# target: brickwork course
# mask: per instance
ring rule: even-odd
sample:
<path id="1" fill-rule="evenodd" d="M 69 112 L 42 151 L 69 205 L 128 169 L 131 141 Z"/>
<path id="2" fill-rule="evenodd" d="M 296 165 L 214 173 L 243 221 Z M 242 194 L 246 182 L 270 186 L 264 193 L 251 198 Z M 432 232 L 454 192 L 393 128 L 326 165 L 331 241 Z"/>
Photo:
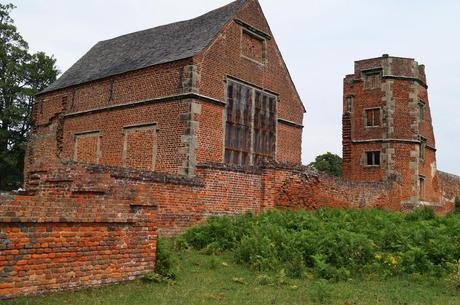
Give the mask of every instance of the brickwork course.
<path id="1" fill-rule="evenodd" d="M 441 213 L 449 213 L 460 190 L 460 177 L 437 171 L 433 130 L 431 123 L 424 68 L 413 60 L 388 56 L 356 62 L 356 72 L 345 79 L 343 129 L 345 178 L 334 178 L 301 164 L 301 142 L 305 109 L 293 83 L 258 0 L 239 0 L 194 19 L 134 33 L 98 43 L 51 86 L 38 94 L 33 112 L 33 128 L 25 158 L 25 193 L 0 195 L 0 298 L 6 298 L 100 285 L 137 278 L 155 270 L 157 235 L 173 236 L 211 216 L 257 213 L 269 209 L 315 209 L 319 207 L 348 208 L 382 208 L 394 211 L 403 211 L 422 205 L 432 205 Z"/>

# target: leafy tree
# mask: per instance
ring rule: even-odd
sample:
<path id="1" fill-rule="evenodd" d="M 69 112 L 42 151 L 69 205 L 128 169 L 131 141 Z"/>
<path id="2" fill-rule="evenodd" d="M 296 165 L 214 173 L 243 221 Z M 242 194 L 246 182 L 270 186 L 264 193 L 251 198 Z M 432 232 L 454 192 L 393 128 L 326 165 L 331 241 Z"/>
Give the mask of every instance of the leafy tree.
<path id="1" fill-rule="evenodd" d="M 337 155 L 329 152 L 328 152 L 325 154 L 323 154 L 316 157 L 314 162 L 313 162 L 309 165 L 312 166 L 319 170 L 327 173 L 333 176 L 337 176 L 338 177 L 342 176 L 343 172 L 342 167 L 343 159 Z"/>
<path id="2" fill-rule="evenodd" d="M 26 142 L 31 126 L 31 115 L 35 94 L 44 89 L 55 80 L 58 74 L 55 64 L 56 60 L 42 52 L 31 54 L 27 43 L 18 31 L 9 13 L 16 7 L 12 4 L 0 4 L 0 190 L 10 190 L 21 186 L 23 175 L 23 162 Z"/>

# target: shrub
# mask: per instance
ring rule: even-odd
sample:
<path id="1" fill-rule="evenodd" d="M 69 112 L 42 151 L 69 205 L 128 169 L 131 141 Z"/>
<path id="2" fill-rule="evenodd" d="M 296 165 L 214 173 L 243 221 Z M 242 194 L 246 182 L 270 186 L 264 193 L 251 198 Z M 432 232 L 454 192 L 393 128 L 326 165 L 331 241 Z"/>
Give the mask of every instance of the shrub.
<path id="1" fill-rule="evenodd" d="M 156 271 L 156 274 L 167 279 L 173 280 L 176 279 L 176 265 L 171 252 L 166 243 L 163 239 L 159 239 L 157 243 Z M 153 274 L 151 277 L 154 278 Z"/>
<path id="2" fill-rule="evenodd" d="M 456 197 L 455 200 L 455 204 L 456 212 L 459 213 L 460 213 L 460 197 Z"/>
<path id="3" fill-rule="evenodd" d="M 454 271 L 450 278 L 450 281 L 454 289 L 456 289 L 460 290 L 460 260 L 459 260 L 454 269 Z"/>
<path id="4" fill-rule="evenodd" d="M 314 283 L 312 287 L 311 296 L 311 300 L 316 304 L 328 304 L 331 302 L 332 296 L 331 292 L 331 288 L 328 283 L 324 280 L 320 280 L 320 281 Z"/>
<path id="5" fill-rule="evenodd" d="M 283 270 L 289 278 L 300 278 L 306 275 L 335 281 L 348 279 L 359 275 L 391 276 L 401 274 L 421 274 L 435 276 L 443 276 L 449 273 L 452 265 L 460 259 L 460 214 L 443 217 L 436 217 L 431 209 L 420 209 L 406 215 L 378 210 L 356 210 L 320 209 L 314 212 L 298 211 L 270 211 L 256 216 L 249 215 L 233 218 L 212 218 L 203 224 L 193 228 L 181 236 L 182 243 L 211 254 L 224 251 L 231 251 L 236 262 L 258 271 L 279 272 Z"/>

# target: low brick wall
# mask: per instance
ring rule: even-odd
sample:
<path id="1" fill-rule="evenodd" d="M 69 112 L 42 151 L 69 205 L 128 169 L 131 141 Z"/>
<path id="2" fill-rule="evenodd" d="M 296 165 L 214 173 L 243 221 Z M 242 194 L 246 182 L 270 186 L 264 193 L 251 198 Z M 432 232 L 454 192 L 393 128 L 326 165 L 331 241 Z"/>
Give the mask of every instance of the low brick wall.
<path id="1" fill-rule="evenodd" d="M 40 178 L 40 184 L 35 194 L 18 196 L 6 195 L 0 196 L 0 298 L 9 298 L 21 295 L 32 295 L 70 289 L 77 289 L 128 280 L 141 276 L 155 269 L 157 233 L 156 220 L 156 207 L 145 202 L 131 200 L 125 195 L 125 185 L 97 174 L 90 178 L 79 175 L 77 168 L 69 168 L 63 171 L 56 171 Z"/>
<path id="2" fill-rule="evenodd" d="M 282 175 L 286 178 L 280 187 L 275 202 L 275 208 L 302 209 L 313 210 L 321 207 L 340 208 L 384 208 L 388 210 L 398 211 L 401 209 L 400 202 L 400 189 L 398 184 L 393 182 L 383 183 L 355 182 L 321 173 L 312 168 L 306 167 L 295 170 L 288 170 Z"/>
<path id="3" fill-rule="evenodd" d="M 459 176 L 443 172 L 440 171 L 439 174 L 440 182 L 443 196 L 446 201 L 451 202 L 455 202 L 455 198 L 460 198 L 460 178 Z"/>
<path id="4" fill-rule="evenodd" d="M 396 181 L 385 183 L 367 183 L 353 182 L 323 174 L 310 167 L 275 163 L 264 164 L 256 168 L 244 168 L 215 164 L 198 165 L 196 178 L 192 178 L 154 172 L 148 172 L 108 166 L 77 164 L 68 162 L 50 171 L 38 171 L 30 174 L 28 195 L 0 195 L 0 298 L 37 294 L 67 289 L 75 289 L 132 279 L 154 270 L 155 265 L 157 232 L 164 236 L 173 236 L 210 216 L 236 215 L 248 212 L 256 213 L 269 209 L 315 209 L 321 207 L 366 208 L 381 208 L 397 211 L 401 210 L 401 187 Z M 460 178 L 442 173 L 444 196 L 451 197 L 460 190 Z"/>

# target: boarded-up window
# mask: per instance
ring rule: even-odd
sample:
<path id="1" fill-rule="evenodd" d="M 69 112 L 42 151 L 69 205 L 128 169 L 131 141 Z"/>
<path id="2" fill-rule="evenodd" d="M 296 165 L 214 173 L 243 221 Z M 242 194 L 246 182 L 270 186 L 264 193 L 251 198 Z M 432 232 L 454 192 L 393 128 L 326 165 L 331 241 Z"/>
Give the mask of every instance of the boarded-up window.
<path id="1" fill-rule="evenodd" d="M 242 55 L 248 58 L 263 64 L 265 61 L 265 40 L 255 34 L 249 32 L 243 29 L 241 46 L 242 50 Z"/>
<path id="2" fill-rule="evenodd" d="M 276 135 L 276 97 L 267 93 L 234 81 L 228 81 L 227 93 L 226 120 L 225 155 L 225 163 L 237 165 L 247 165 L 254 164 L 262 159 L 273 159 L 275 155 Z"/>
<path id="3" fill-rule="evenodd" d="M 366 126 L 369 127 L 377 127 L 381 125 L 381 113 L 380 108 L 376 108 L 374 109 L 366 109 L 365 112 Z"/>
<path id="4" fill-rule="evenodd" d="M 153 171 L 155 168 L 157 145 L 156 125 L 143 125 L 124 128 L 123 162 L 123 166 L 136 169 Z"/>
<path id="5" fill-rule="evenodd" d="M 250 124 L 252 116 L 252 110 L 253 100 L 252 96 L 253 92 L 250 88 L 230 81 L 227 90 L 227 101 L 226 112 L 227 116 L 226 125 L 226 142 L 225 162 L 229 164 L 246 165 L 250 164 Z"/>
<path id="6" fill-rule="evenodd" d="M 375 89 L 380 88 L 381 84 L 381 73 L 380 71 L 376 71 L 374 72 L 368 72 L 364 74 L 364 89 Z"/>
<path id="7" fill-rule="evenodd" d="M 74 155 L 74 161 L 85 163 L 94 164 L 98 164 L 100 157 L 100 132 L 87 132 L 89 133 L 75 134 Z"/>
<path id="8" fill-rule="evenodd" d="M 254 129 L 253 143 L 254 155 L 254 163 L 256 164 L 265 159 L 273 159 L 274 157 L 276 141 L 275 143 L 276 123 L 276 99 L 272 96 L 267 95 L 260 91 L 256 91 L 255 100 Z"/>

